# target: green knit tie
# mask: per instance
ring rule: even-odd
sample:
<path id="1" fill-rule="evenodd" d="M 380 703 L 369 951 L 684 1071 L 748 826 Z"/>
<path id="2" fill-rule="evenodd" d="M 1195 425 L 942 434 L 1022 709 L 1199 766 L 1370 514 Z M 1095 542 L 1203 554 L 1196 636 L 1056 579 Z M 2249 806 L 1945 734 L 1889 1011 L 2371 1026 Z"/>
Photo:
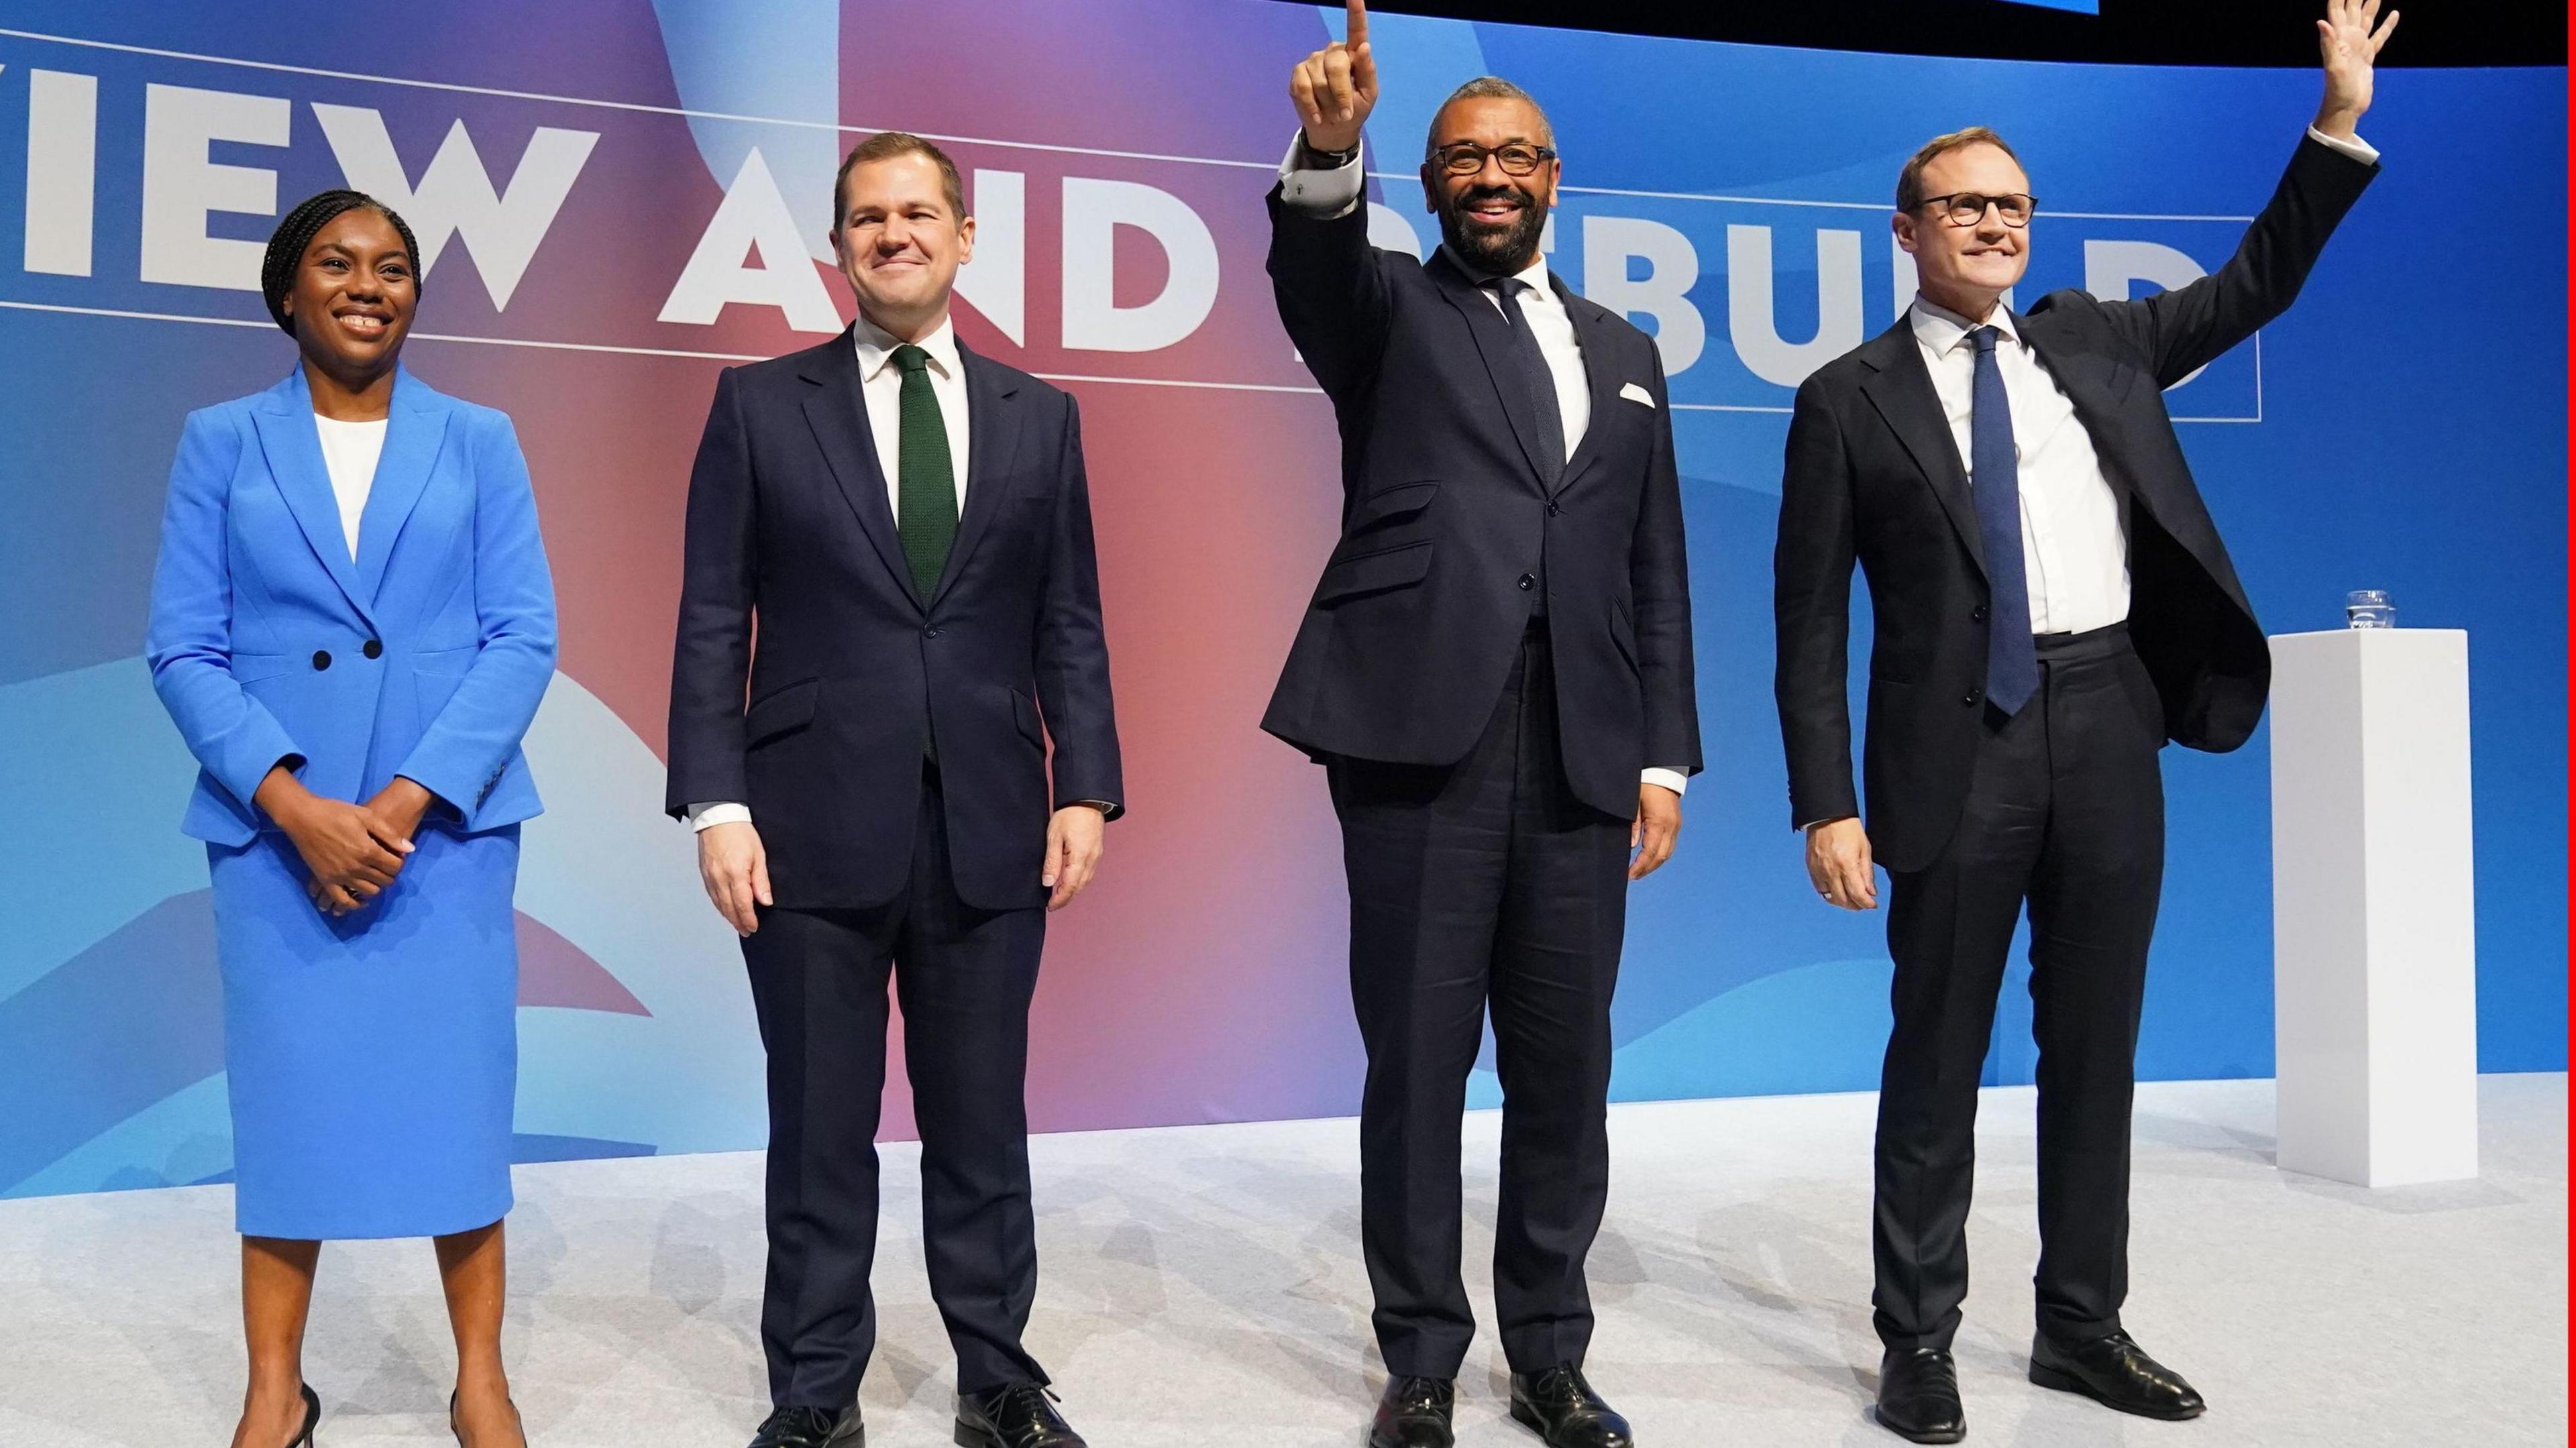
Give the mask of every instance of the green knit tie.
<path id="1" fill-rule="evenodd" d="M 958 505 L 948 435 L 928 367 L 930 356 L 919 346 L 906 343 L 893 350 L 892 361 L 902 372 L 898 436 L 899 448 L 898 526 L 904 554 L 923 601 L 927 604 L 945 568 L 958 527 Z"/>

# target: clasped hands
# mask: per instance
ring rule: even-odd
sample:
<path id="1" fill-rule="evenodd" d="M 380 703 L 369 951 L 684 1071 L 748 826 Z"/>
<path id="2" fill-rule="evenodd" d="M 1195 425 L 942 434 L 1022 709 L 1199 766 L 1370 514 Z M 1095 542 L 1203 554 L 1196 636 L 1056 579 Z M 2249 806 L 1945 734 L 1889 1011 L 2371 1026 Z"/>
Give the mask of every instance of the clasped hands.
<path id="1" fill-rule="evenodd" d="M 400 776 L 362 805 L 313 794 L 284 764 L 273 768 L 257 790 L 252 801 L 288 834 L 310 874 L 307 894 L 321 911 L 340 918 L 364 907 L 392 884 L 415 847 L 414 837 L 435 797 L 426 787 Z"/>

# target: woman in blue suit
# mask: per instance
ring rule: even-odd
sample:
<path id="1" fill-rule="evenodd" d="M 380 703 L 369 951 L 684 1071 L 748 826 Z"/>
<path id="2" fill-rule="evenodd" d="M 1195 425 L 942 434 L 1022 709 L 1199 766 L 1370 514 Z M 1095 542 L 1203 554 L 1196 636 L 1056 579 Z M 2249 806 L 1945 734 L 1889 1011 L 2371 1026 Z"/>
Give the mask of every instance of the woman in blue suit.
<path id="1" fill-rule="evenodd" d="M 397 364 L 419 293 L 418 248 L 403 221 L 367 196 L 338 190 L 313 197 L 287 215 L 269 244 L 262 281 L 270 314 L 297 341 L 301 364 L 273 388 L 189 415 L 174 464 L 152 597 L 148 652 L 157 691 L 202 767 L 181 828 L 208 844 L 222 981 L 250 1376 L 235 1448 L 310 1443 L 320 1405 L 302 1379 L 299 1354 L 321 1240 L 433 1236 L 460 1358 L 450 1426 L 470 1448 L 523 1445 L 499 1351 L 516 1055 L 514 891 L 520 824 L 541 808 L 519 747 L 554 669 L 556 612 L 527 470 L 508 417 L 434 392 Z"/>

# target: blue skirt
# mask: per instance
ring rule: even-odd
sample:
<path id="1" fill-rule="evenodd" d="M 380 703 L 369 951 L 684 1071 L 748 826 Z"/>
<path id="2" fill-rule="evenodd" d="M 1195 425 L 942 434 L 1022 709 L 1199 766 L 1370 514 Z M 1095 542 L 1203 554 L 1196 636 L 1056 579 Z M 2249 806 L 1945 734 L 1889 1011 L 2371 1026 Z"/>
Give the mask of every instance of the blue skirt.
<path id="1" fill-rule="evenodd" d="M 520 840 L 516 825 L 467 837 L 433 824 L 424 826 L 394 885 L 365 908 L 336 920 L 306 897 L 307 870 L 285 834 L 265 830 L 247 847 L 209 846 L 235 1147 L 237 1229 L 245 1235 L 310 1240 L 444 1235 L 499 1221 L 513 1204 L 509 1172 L 516 1070 L 517 961 L 513 899 Z"/>

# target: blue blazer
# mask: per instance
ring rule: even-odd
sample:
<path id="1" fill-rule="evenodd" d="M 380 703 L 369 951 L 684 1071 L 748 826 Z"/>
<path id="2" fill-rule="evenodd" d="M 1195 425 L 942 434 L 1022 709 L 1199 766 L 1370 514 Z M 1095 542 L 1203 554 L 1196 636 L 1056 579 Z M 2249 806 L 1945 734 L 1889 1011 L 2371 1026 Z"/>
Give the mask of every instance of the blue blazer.
<path id="1" fill-rule="evenodd" d="M 300 365 L 272 389 L 190 414 L 174 461 L 152 594 L 146 649 L 156 690 L 203 769 L 181 825 L 185 834 L 222 845 L 246 845 L 267 822 L 249 801 L 268 770 L 284 760 L 317 795 L 362 802 L 401 774 L 434 792 L 450 821 L 469 833 L 511 825 L 541 811 L 519 744 L 554 672 L 556 609 L 526 465 L 507 415 L 443 395 L 398 370 L 386 437 L 351 559 Z"/>

